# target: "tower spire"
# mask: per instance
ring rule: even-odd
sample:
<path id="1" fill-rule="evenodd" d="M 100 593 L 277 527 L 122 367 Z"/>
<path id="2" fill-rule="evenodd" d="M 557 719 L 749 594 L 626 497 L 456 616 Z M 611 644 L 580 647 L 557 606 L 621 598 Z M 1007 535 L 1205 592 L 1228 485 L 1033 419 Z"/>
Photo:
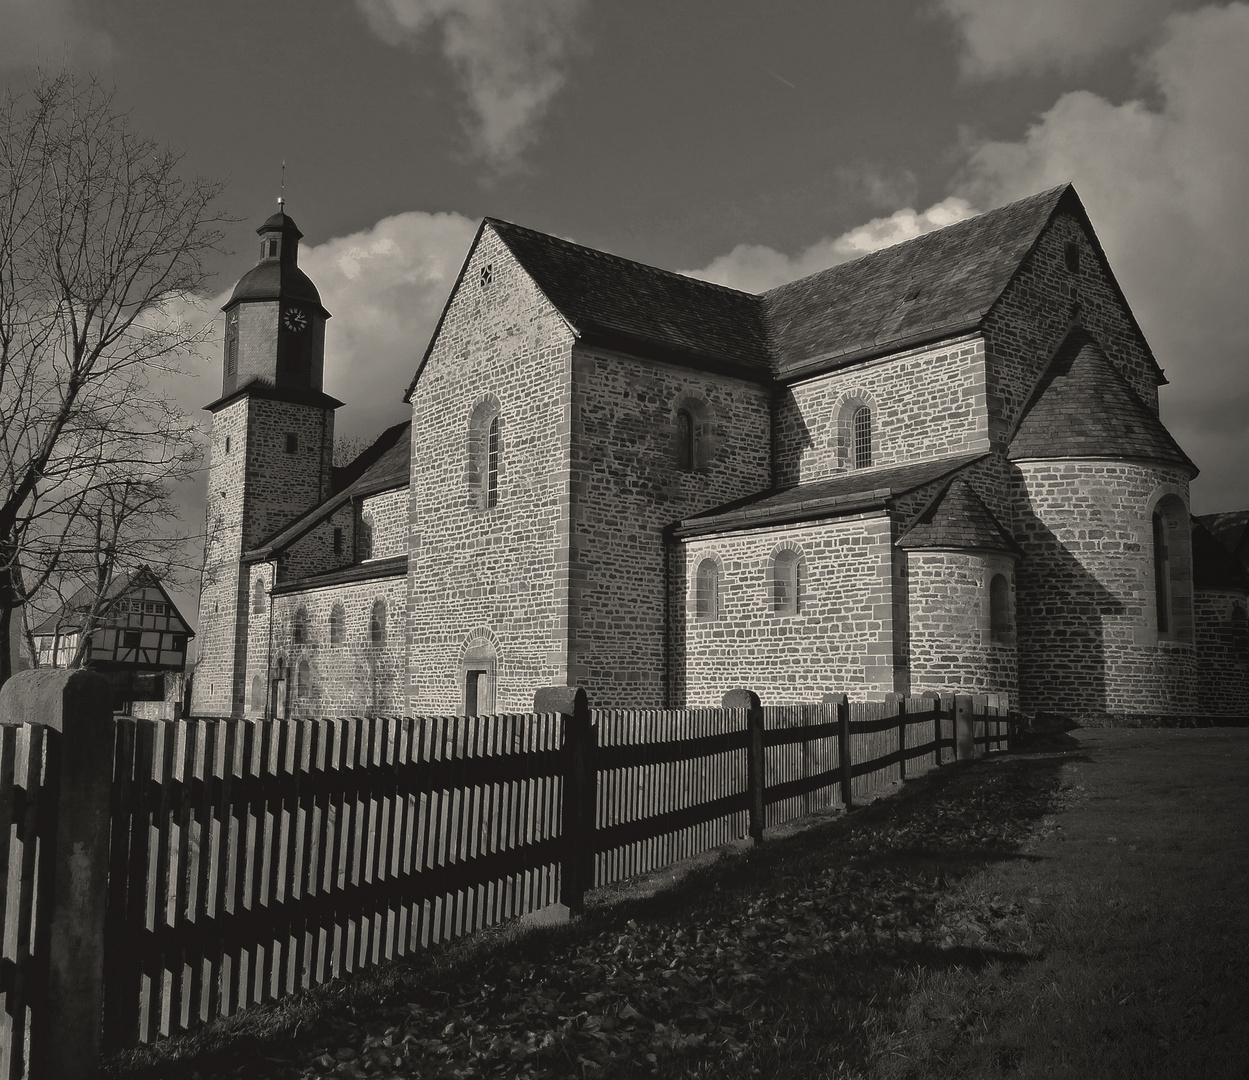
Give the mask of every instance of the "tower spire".
<path id="1" fill-rule="evenodd" d="M 279 212 L 284 212 L 284 184 L 285 162 L 284 159 L 281 163 L 280 186 L 280 193 L 278 199 Z"/>

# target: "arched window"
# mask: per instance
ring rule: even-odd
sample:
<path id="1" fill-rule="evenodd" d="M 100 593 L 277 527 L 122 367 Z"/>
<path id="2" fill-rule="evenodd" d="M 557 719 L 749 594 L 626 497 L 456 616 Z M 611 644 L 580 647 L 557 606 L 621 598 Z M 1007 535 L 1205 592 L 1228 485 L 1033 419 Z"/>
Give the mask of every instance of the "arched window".
<path id="1" fill-rule="evenodd" d="M 292 643 L 298 645 L 306 643 L 307 639 L 307 611 L 305 607 L 299 606 L 295 612 L 292 625 Z"/>
<path id="2" fill-rule="evenodd" d="M 1152 518 L 1154 582 L 1157 630 L 1160 636 L 1167 636 L 1172 632 L 1172 610 L 1170 560 L 1170 554 L 1168 549 L 1166 524 L 1161 514 L 1155 512 Z"/>
<path id="3" fill-rule="evenodd" d="M 498 487 L 500 443 L 499 434 L 499 419 L 496 415 L 490 422 L 488 433 L 488 455 L 485 500 L 487 509 L 494 508 L 498 503 Z"/>
<path id="4" fill-rule="evenodd" d="M 357 536 L 357 556 L 360 561 L 370 560 L 373 556 L 374 538 L 374 525 L 372 513 L 362 513 L 358 519 L 356 532 Z"/>
<path id="5" fill-rule="evenodd" d="M 990 640 L 995 643 L 1006 643 L 1010 641 L 1011 627 L 1010 594 L 1009 582 L 1004 574 L 996 574 L 991 577 L 989 592 L 990 610 Z"/>
<path id="6" fill-rule="evenodd" d="M 342 603 L 335 603 L 331 610 L 329 618 L 329 637 L 331 646 L 337 646 L 343 644 L 345 621 L 345 612 Z"/>
<path id="7" fill-rule="evenodd" d="M 688 409 L 682 409 L 677 412 L 676 421 L 676 465 L 678 469 L 688 472 L 694 470 L 695 456 L 695 427 L 692 415 Z"/>
<path id="8" fill-rule="evenodd" d="M 772 602 L 772 609 L 775 614 L 785 616 L 798 614 L 801 609 L 805 570 L 805 561 L 800 552 L 792 550 L 781 550 L 774 555 L 771 568 Z"/>
<path id="9" fill-rule="evenodd" d="M 469 643 L 461 659 L 460 669 L 464 695 L 464 713 L 469 716 L 494 714 L 496 708 L 497 664 L 497 650 L 489 639 L 477 638 Z"/>
<path id="10" fill-rule="evenodd" d="M 258 713 L 263 713 L 265 706 L 265 697 L 264 684 L 260 675 L 255 675 L 252 680 L 251 685 L 250 707 L 251 711 Z"/>
<path id="11" fill-rule="evenodd" d="M 720 615 L 719 587 L 719 566 L 715 559 L 707 558 L 702 561 L 698 567 L 696 575 L 695 602 L 696 620 L 702 622 L 715 621 Z"/>
<path id="12" fill-rule="evenodd" d="M 872 433 L 871 410 L 869 406 L 863 405 L 854 411 L 852 418 L 852 425 L 853 444 L 852 449 L 854 468 L 859 469 L 870 467 L 872 463 L 873 448 L 872 443 Z"/>
<path id="13" fill-rule="evenodd" d="M 296 679 L 294 691 L 294 696 L 297 700 L 306 701 L 312 697 L 312 682 L 310 664 L 305 658 L 299 662 L 296 672 Z"/>
<path id="14" fill-rule="evenodd" d="M 263 579 L 256 579 L 253 590 L 253 597 L 252 612 L 256 614 L 264 613 L 266 609 L 266 598 Z"/>
<path id="15" fill-rule="evenodd" d="M 386 643 L 386 623 L 387 611 L 385 599 L 378 598 L 373 604 L 369 626 L 369 637 L 371 646 L 380 646 Z"/>

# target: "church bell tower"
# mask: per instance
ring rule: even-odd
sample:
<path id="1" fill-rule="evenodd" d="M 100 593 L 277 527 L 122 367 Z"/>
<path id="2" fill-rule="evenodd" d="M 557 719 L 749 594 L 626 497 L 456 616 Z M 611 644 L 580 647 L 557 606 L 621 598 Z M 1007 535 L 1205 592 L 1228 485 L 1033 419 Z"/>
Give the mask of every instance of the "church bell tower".
<path id="1" fill-rule="evenodd" d="M 312 281 L 298 266 L 300 230 L 281 208 L 259 227 L 259 262 L 239 280 L 226 306 L 221 397 L 205 407 L 213 414 L 206 523 L 205 563 L 200 601 L 198 655 L 191 712 L 196 715 L 243 715 L 253 578 L 267 574 L 264 591 L 273 585 L 271 567 L 248 560 L 246 554 L 330 495 L 335 409 L 343 403 L 323 393 L 325 324 L 329 316 Z"/>

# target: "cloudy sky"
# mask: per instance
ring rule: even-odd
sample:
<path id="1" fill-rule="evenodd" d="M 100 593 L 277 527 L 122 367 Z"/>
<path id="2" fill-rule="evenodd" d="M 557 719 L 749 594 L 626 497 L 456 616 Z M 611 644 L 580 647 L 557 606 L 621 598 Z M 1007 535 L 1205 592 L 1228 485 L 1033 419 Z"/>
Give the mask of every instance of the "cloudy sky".
<path id="1" fill-rule="evenodd" d="M 481 216 L 497 216 L 643 261 L 756 291 L 1068 180 L 1075 181 L 1122 286 L 1171 383 L 1163 392 L 1163 418 L 1203 471 L 1192 490 L 1196 513 L 1249 507 L 1249 5 L 1154 0 L 887 0 L 854 3 L 784 0 L 226 0 L 200 5 L 153 0 L 0 0 L 0 79 L 20 90 L 38 61 L 99 73 L 141 131 L 184 149 L 187 169 L 229 180 L 223 208 L 236 219 L 216 283 L 224 292 L 254 262 L 254 227 L 273 210 L 285 160 L 287 208 L 306 235 L 301 259 L 333 315 L 327 337 L 327 390 L 348 403 L 339 413 L 339 431 L 364 437 L 405 416 L 401 397 Z M 215 396 L 220 361 L 215 350 L 190 398 L 203 403 Z"/>

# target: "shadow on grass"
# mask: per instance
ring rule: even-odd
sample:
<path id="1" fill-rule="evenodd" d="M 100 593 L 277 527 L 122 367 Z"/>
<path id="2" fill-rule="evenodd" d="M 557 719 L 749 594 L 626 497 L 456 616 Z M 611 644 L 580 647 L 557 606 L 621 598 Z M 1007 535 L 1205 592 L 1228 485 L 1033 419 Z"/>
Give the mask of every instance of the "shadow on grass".
<path id="1" fill-rule="evenodd" d="M 325 1049 L 359 1046 L 403 1013 L 405 1001 L 424 1000 L 442 1023 L 489 982 L 501 1001 L 527 991 L 534 977 L 564 982 L 569 1016 L 586 1016 L 577 974 L 589 961 L 611 963 L 607 941 L 640 941 L 649 952 L 630 993 L 646 994 L 648 978 L 663 1003 L 663 974 L 674 933 L 693 930 L 726 958 L 705 960 L 683 995 L 683 1008 L 730 1010 L 711 1032 L 704 1051 L 677 1053 L 654 1047 L 653 1071 L 669 1077 L 777 1075 L 824 1077 L 867 1067 L 874 1033 L 889 1023 L 914 971 L 1026 964 L 1030 954 L 958 943 L 939 947 L 932 899 L 946 884 L 998 862 L 1034 858 L 1019 850 L 1042 817 L 1053 811 L 1068 753 L 1034 755 L 1025 753 L 939 768 L 852 812 L 820 815 L 803 828 L 753 848 L 726 850 L 720 858 L 685 871 L 660 871 L 666 882 L 649 896 L 630 895 L 629 888 L 601 890 L 590 897 L 586 915 L 568 925 L 535 927 L 516 933 L 489 933 L 407 958 L 152 1048 L 142 1049 L 113 1064 L 111 1075 L 137 1078 L 174 1075 L 269 1077 L 311 1075 L 309 1062 Z M 823 938 L 804 930 L 791 942 L 760 949 L 755 928 L 820 905 Z M 893 897 L 913 897 L 904 933 L 879 929 L 893 917 Z M 601 1063 L 602 1077 L 638 1075 L 634 1060 Z M 477 996 L 472 1019 L 488 1027 L 505 1023 Z M 656 1003 L 649 1020 L 663 1026 L 680 1024 Z M 582 1075 L 561 1058 L 543 1076 Z M 737 981 L 728 982 L 719 968 L 744 973 Z"/>

